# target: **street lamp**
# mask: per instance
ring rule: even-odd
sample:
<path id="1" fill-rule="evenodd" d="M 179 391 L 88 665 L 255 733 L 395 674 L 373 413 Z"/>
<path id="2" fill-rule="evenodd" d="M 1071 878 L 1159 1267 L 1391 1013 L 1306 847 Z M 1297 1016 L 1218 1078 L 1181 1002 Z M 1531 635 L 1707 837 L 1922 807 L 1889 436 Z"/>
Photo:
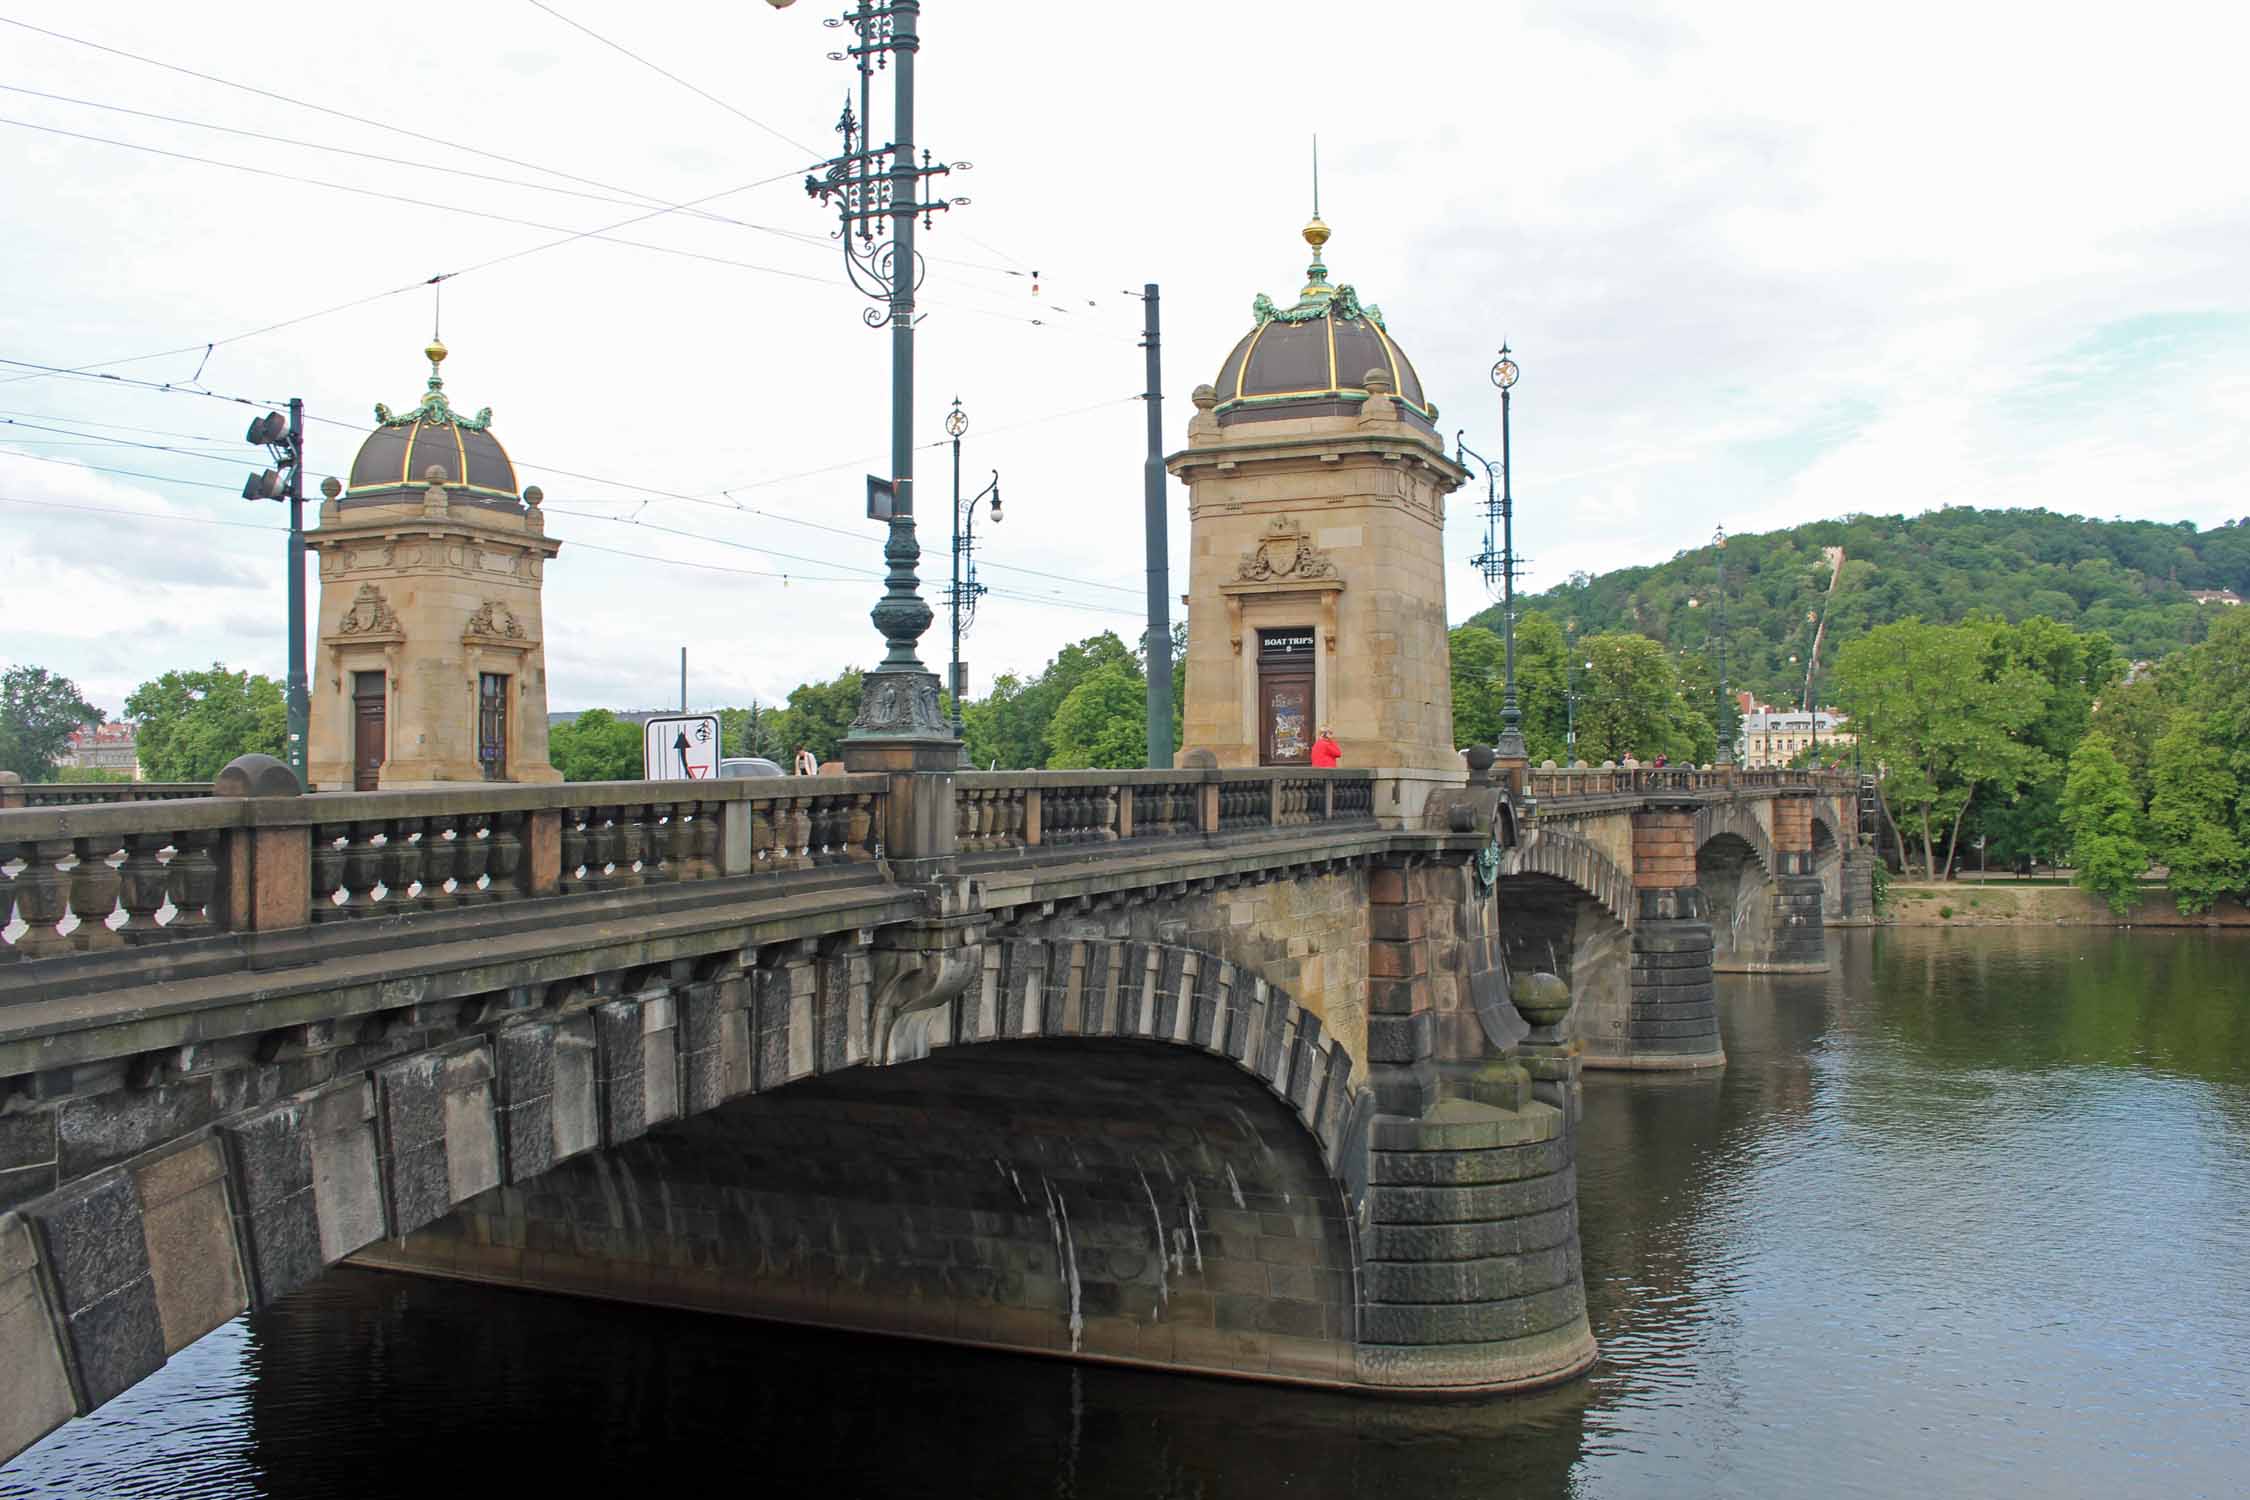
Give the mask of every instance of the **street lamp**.
<path id="1" fill-rule="evenodd" d="M 1512 388 L 1520 376 L 1520 369 L 1504 341 L 1498 361 L 1491 367 L 1490 378 L 1502 395 L 1503 454 L 1498 471 L 1498 495 L 1493 494 L 1494 471 L 1491 462 L 1464 445 L 1465 430 L 1457 431 L 1456 458 L 1475 457 L 1488 478 L 1487 528 L 1483 551 L 1473 561 L 1484 575 L 1488 587 L 1499 582 L 1503 594 L 1504 688 L 1501 729 L 1495 748 L 1498 759 L 1526 760 L 1515 678 L 1513 589 L 1518 562 L 1512 543 L 1512 514 L 1510 406 Z"/>
<path id="2" fill-rule="evenodd" d="M 1579 664 L 1574 660 L 1566 664 L 1566 759 L 1573 765 L 1577 764 L 1575 721 L 1575 712 L 1580 696 L 1575 684 Z M 1593 668 L 1593 663 L 1589 660 L 1583 663 L 1584 670 L 1590 673 Z"/>
<path id="3" fill-rule="evenodd" d="M 953 701 L 952 728 L 956 740 L 965 740 L 964 706 L 966 675 L 961 655 L 961 637 L 973 621 L 976 601 L 987 589 L 976 579 L 973 561 L 973 525 L 977 504 L 989 494 L 991 520 L 997 525 L 1004 517 L 996 469 L 990 483 L 963 505 L 960 482 L 960 444 L 969 422 L 957 396 L 944 423 L 952 448 L 952 576 L 948 597 L 952 626 L 951 691 Z"/>
<path id="4" fill-rule="evenodd" d="M 914 134 L 914 81 L 920 0 L 861 0 L 846 14 L 823 24 L 850 32 L 850 45 L 828 56 L 852 64 L 858 73 L 857 111 L 849 95 L 836 127 L 844 149 L 805 181 L 808 195 L 836 208 L 847 273 L 864 295 L 888 307 L 862 309 L 864 323 L 891 331 L 891 463 L 885 592 L 869 616 L 887 644 L 884 657 L 863 679 L 860 708 L 846 740 L 951 740 L 955 731 L 940 709 L 938 680 L 919 659 L 915 647 L 933 619 L 919 592 L 913 485 L 914 297 L 925 267 L 914 245 L 917 218 L 928 228 L 935 212 L 968 203 L 966 198 L 925 197 L 925 181 L 968 166 L 966 162 L 934 163 L 926 150 L 917 162 Z M 876 146 L 871 130 L 874 72 L 886 67 L 894 78 L 891 142 Z"/>
<path id="5" fill-rule="evenodd" d="M 1722 525 L 1714 531 L 1714 546 L 1717 562 L 1717 588 L 1714 600 L 1716 615 L 1714 628 L 1719 696 L 1718 750 L 1717 766 L 1725 768 L 1733 765 L 1732 704 L 1727 677 L 1725 623 L 1725 551 L 1727 539 Z"/>

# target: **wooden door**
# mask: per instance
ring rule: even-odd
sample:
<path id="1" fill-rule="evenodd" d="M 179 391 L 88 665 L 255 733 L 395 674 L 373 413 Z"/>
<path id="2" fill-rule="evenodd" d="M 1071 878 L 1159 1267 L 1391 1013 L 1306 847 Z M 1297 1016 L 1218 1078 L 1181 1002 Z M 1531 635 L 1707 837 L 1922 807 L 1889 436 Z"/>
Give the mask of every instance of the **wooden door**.
<path id="1" fill-rule="evenodd" d="M 354 673 L 354 733 L 353 788 L 359 791 L 377 790 L 380 770 L 386 756 L 386 673 L 377 671 Z"/>
<path id="2" fill-rule="evenodd" d="M 1308 765 L 1310 749 L 1316 727 L 1313 722 L 1313 679 L 1310 673 L 1261 673 L 1261 763 L 1267 765 Z"/>

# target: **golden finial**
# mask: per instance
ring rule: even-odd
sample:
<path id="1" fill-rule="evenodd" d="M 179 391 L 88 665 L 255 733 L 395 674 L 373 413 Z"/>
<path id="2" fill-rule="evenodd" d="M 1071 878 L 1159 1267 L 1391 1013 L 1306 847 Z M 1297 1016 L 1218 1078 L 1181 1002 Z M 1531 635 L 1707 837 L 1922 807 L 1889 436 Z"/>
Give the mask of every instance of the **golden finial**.
<path id="1" fill-rule="evenodd" d="M 1302 231 L 1303 237 L 1317 256 L 1331 235 L 1330 227 L 1316 215 L 1307 224 Z"/>
<path id="2" fill-rule="evenodd" d="M 450 351 L 435 337 L 425 349 L 425 357 L 433 364 L 433 369 L 444 361 Z"/>

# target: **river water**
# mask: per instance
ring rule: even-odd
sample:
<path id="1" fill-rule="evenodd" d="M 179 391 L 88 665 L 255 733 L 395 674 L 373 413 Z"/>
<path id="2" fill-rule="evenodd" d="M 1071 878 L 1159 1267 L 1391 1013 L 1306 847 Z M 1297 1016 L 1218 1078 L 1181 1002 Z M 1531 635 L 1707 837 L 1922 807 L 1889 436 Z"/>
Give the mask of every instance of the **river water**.
<path id="1" fill-rule="evenodd" d="M 1851 1495 L 2238 1496 L 2250 1491 L 2250 936 L 2028 929 L 1832 933 L 1829 976 L 1722 979 L 1727 1068 L 1716 1078 L 1589 1076 L 1580 1164 L 1586 1279 L 1603 1361 L 1586 1381 L 1518 1401 L 1413 1405 L 1110 1370 L 345 1271 L 207 1338 L 149 1381 L 0 1470 L 0 1495 L 427 1497 L 494 1483 L 551 1495 L 655 1490 L 893 1497 L 1307 1497 Z"/>

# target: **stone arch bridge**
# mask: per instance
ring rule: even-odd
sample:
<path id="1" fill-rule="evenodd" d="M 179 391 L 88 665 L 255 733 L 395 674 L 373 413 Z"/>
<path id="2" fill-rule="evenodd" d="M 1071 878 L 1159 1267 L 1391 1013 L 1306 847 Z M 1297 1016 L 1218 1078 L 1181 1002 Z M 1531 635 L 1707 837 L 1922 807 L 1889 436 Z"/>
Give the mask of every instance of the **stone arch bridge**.
<path id="1" fill-rule="evenodd" d="M 1758 773 L 1550 772 L 1443 788 L 1410 807 L 1418 782 L 1355 772 L 884 773 L 709 784 L 633 783 L 301 795 L 279 766 L 240 761 L 215 787 L 163 787 L 157 800 L 61 803 L 48 788 L 0 788 L 0 1456 L 126 1389 L 204 1333 L 349 1258 L 435 1274 L 1209 1373 L 1416 1393 L 1495 1391 L 1569 1378 L 1589 1362 L 1572 1168 L 1578 1062 L 1713 1062 L 1711 963 L 1813 963 L 1823 920 L 1852 915 L 1844 878 L 1822 884 L 1820 828 L 1843 860 L 1841 787 Z M 1557 971 L 1579 996 L 1571 1015 L 1510 1005 L 1510 972 Z"/>

